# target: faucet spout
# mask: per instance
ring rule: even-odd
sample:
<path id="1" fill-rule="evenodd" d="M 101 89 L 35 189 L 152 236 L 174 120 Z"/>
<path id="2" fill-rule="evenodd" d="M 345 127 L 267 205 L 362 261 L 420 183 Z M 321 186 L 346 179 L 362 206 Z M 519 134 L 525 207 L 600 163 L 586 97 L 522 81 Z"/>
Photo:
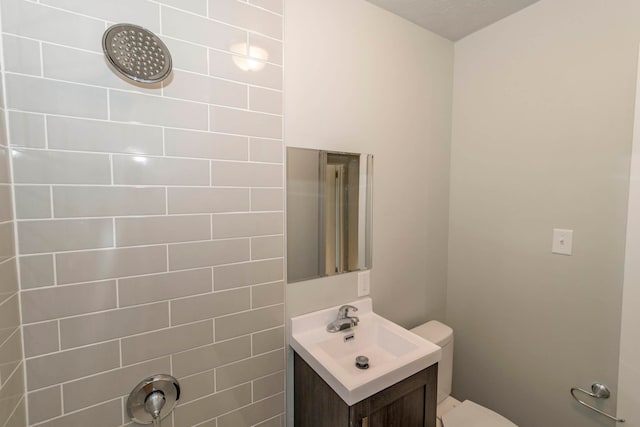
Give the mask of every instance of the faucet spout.
<path id="1" fill-rule="evenodd" d="M 328 324 L 326 330 L 331 333 L 333 333 L 347 329 L 357 326 L 359 322 L 359 318 L 355 316 L 349 316 L 349 309 L 353 312 L 358 311 L 357 307 L 350 305 L 344 305 L 339 308 L 337 318 L 332 322 Z"/>

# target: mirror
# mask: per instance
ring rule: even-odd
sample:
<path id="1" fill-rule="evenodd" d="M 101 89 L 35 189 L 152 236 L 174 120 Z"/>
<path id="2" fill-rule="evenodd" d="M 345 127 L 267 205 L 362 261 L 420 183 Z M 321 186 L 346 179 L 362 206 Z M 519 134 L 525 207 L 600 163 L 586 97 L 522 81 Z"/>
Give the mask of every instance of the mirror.
<path id="1" fill-rule="evenodd" d="M 289 147 L 287 151 L 287 267 L 288 283 L 371 268 L 371 206 L 373 155 L 348 153 Z"/>

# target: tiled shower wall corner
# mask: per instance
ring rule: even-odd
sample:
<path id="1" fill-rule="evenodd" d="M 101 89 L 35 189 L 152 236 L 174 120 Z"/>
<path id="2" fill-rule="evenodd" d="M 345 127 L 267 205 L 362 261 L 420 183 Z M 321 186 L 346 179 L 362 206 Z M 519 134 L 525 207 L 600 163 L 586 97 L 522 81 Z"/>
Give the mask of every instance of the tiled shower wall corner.
<path id="1" fill-rule="evenodd" d="M 125 409 L 126 397 L 135 384 L 150 374 L 173 373 L 182 383 L 183 396 L 173 415 L 162 422 L 164 427 L 283 426 L 284 419 L 283 158 L 282 127 L 282 0 L 1 0 L 1 7 L 9 130 L 13 164 L 26 377 L 28 424 L 51 427 L 102 427 L 130 425 Z M 113 74 L 102 55 L 101 38 L 105 29 L 117 21 L 138 24 L 158 33 L 172 52 L 175 71 L 168 82 L 151 88 L 135 86 Z M 235 66 L 229 47 L 241 41 L 268 50 L 268 64 L 258 72 L 245 72 Z M 12 229 L 10 216 L 1 225 Z"/>
<path id="2" fill-rule="evenodd" d="M 7 131 L 5 122 L 4 95 L 0 90 L 0 426 L 7 427 L 22 427 L 26 426 L 24 374 L 21 331 L 20 327 L 19 290 L 14 233 L 15 224 L 12 198 L 10 157 L 7 140 Z"/>

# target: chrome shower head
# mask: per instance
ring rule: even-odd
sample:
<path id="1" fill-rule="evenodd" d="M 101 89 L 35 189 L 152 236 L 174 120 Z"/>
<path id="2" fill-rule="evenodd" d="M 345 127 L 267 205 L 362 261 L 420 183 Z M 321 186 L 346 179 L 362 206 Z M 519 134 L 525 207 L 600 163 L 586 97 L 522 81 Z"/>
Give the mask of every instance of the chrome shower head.
<path id="1" fill-rule="evenodd" d="M 170 53 L 167 47 L 154 33 L 139 26 L 131 24 L 116 24 L 107 29 L 103 36 L 102 44 L 105 55 L 114 69 L 124 76 L 137 82 L 150 84 L 162 81 L 170 74 L 172 67 L 172 61 Z"/>

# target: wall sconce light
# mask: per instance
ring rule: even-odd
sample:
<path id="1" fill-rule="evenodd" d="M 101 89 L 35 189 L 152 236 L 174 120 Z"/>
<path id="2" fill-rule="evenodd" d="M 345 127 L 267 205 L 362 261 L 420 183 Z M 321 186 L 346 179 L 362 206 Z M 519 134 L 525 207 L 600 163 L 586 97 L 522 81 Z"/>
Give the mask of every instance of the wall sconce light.
<path id="1" fill-rule="evenodd" d="M 260 47 L 242 42 L 243 43 L 237 43 L 231 46 L 230 50 L 235 54 L 232 58 L 235 65 L 240 69 L 244 71 L 258 71 L 264 68 L 269 57 L 268 51 Z"/>

